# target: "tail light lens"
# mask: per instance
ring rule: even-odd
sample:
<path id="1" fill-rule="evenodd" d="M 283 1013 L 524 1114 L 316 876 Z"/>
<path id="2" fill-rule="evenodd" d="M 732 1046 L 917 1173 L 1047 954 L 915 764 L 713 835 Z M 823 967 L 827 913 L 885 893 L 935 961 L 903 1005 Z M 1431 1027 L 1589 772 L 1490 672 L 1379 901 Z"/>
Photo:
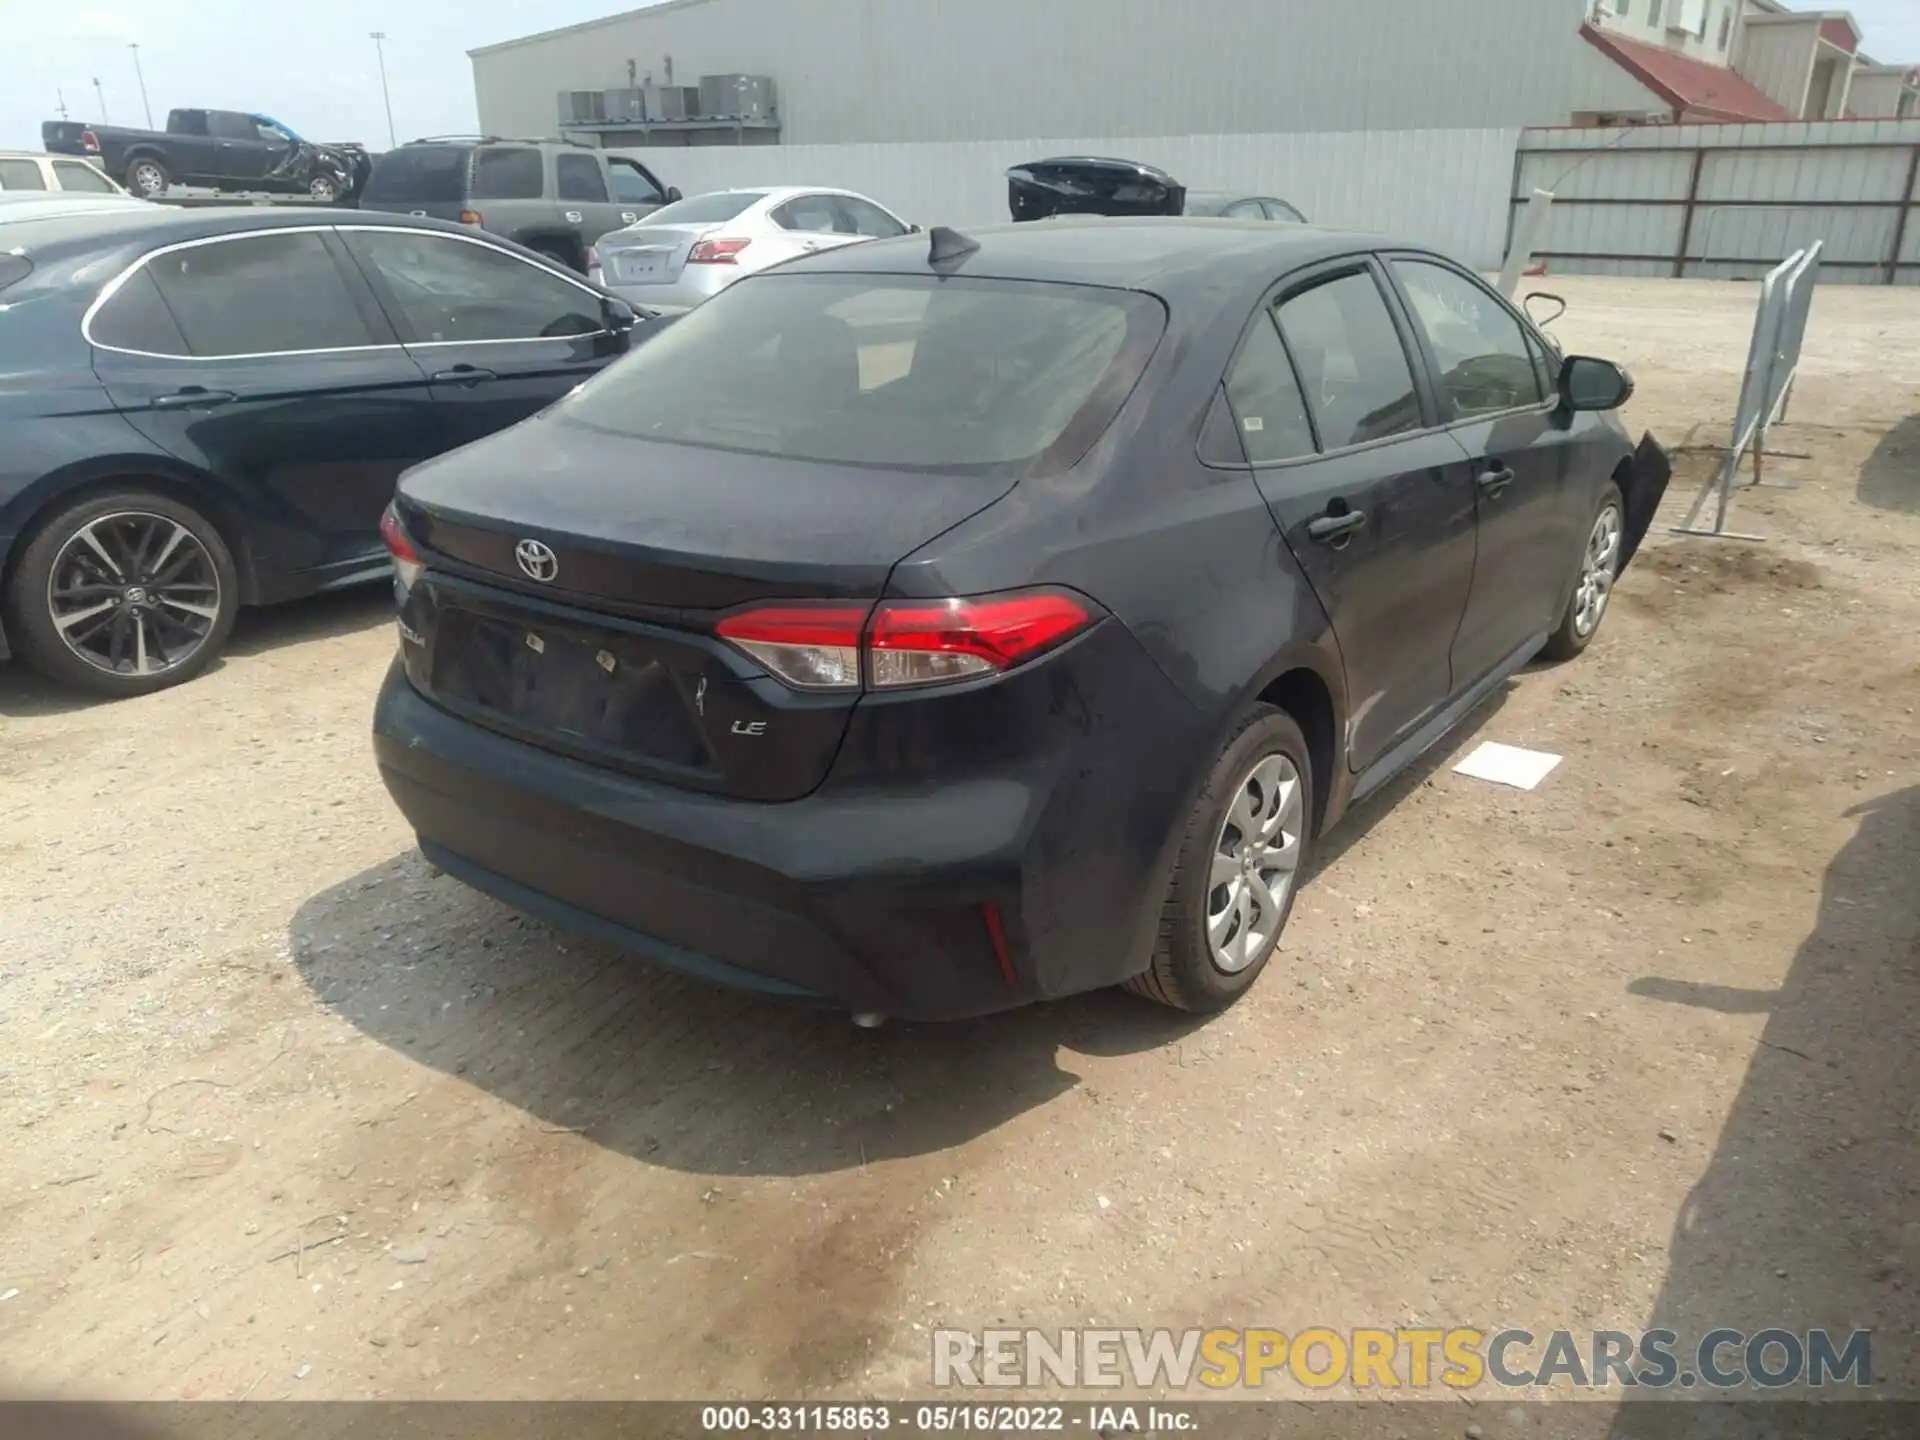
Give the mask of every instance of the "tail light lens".
<path id="1" fill-rule="evenodd" d="M 394 562 L 397 582 L 403 591 L 411 588 L 424 569 L 421 557 L 403 528 L 395 506 L 391 503 L 382 514 L 379 527 L 381 537 Z"/>
<path id="2" fill-rule="evenodd" d="M 85 129 L 80 136 L 80 143 L 84 151 L 97 154 L 101 152 L 101 145 L 96 133 L 89 129 Z"/>
<path id="3" fill-rule="evenodd" d="M 872 608 L 833 604 L 768 606 L 729 616 L 716 627 L 719 635 L 756 659 L 785 684 L 800 690 L 851 692 L 866 688 L 877 691 L 934 685 L 1007 670 L 1059 644 L 1088 627 L 1095 617 L 1087 604 L 1066 591 L 1038 590 L 992 596 L 931 601 L 885 601 Z"/>
<path id="4" fill-rule="evenodd" d="M 697 241 L 689 253 L 687 264 L 737 264 L 737 258 L 752 242 L 744 237 Z"/>
<path id="5" fill-rule="evenodd" d="M 459 223 L 474 227 L 484 227 L 484 219 L 481 213 L 464 209 L 459 214 Z"/>

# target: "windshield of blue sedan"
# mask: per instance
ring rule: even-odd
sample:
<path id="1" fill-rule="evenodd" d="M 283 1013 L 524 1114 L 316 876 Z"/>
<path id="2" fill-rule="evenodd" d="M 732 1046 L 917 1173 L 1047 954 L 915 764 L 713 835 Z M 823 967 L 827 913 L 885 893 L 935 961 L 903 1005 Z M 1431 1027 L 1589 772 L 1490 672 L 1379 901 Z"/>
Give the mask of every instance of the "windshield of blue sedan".
<path id="1" fill-rule="evenodd" d="M 1073 465 L 1118 413 L 1142 372 L 1166 321 L 1160 301 L 1134 291 L 1013 281 L 860 274 L 770 275 L 741 282 L 665 329 L 562 403 L 560 417 L 596 428 L 656 440 L 791 458 L 922 471 L 1033 475 Z"/>

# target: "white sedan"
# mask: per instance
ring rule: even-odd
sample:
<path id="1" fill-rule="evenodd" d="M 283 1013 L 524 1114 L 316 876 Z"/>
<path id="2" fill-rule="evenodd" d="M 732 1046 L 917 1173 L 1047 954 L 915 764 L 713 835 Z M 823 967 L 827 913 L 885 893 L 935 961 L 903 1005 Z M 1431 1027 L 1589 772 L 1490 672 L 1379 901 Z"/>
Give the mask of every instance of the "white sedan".
<path id="1" fill-rule="evenodd" d="M 601 236 L 589 258 L 590 278 L 644 311 L 679 313 L 693 308 L 738 279 L 797 256 L 871 239 L 890 238 L 918 229 L 867 197 L 835 189 L 785 187 L 726 190 L 693 196 L 652 212 L 636 225 Z"/>

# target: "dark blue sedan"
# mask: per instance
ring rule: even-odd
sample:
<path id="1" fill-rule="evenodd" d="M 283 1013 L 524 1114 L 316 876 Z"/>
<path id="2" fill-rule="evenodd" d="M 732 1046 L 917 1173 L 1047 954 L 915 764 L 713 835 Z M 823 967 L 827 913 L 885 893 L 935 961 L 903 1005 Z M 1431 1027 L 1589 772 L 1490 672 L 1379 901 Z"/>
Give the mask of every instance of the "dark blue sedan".
<path id="1" fill-rule="evenodd" d="M 241 605 L 267 604 L 389 575 L 379 520 L 405 467 L 512 425 L 549 405 L 628 349 L 637 317 L 629 306 L 513 243 L 437 220 L 256 208 L 199 210 L 121 206 L 0 221 L 0 647 L 53 677 L 115 697 L 145 693 L 190 679 L 215 659 Z"/>

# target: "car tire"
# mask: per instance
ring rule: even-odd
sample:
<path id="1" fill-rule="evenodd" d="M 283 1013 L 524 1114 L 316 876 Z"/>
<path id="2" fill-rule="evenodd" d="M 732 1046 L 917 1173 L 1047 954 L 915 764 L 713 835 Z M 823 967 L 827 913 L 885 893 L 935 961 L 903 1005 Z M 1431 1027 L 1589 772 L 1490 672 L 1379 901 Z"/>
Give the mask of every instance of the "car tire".
<path id="1" fill-rule="evenodd" d="M 309 198 L 317 202 L 328 204 L 336 203 L 341 193 L 340 186 L 330 175 L 316 175 L 308 183 L 307 191 Z"/>
<path id="2" fill-rule="evenodd" d="M 532 250 L 561 268 L 571 272 L 585 274 L 586 270 L 579 257 L 573 255 L 556 245 L 549 243 L 530 246 Z"/>
<path id="3" fill-rule="evenodd" d="M 156 199 L 166 193 L 172 181 L 165 165 L 154 156 L 135 156 L 127 165 L 125 175 L 126 188 L 137 197 L 148 199 Z"/>
<path id="4" fill-rule="evenodd" d="M 1277 707 L 1258 705 L 1241 721 L 1219 755 L 1189 817 L 1162 912 L 1155 952 L 1147 970 L 1127 983 L 1128 989 L 1160 1004 L 1195 1013 L 1214 1013 L 1229 1007 L 1252 986 L 1278 946 L 1303 875 L 1311 843 L 1315 780 L 1308 745 L 1295 719 Z"/>
<path id="5" fill-rule="evenodd" d="M 1618 485 L 1610 479 L 1604 487 L 1593 518 L 1585 532 L 1575 584 L 1557 628 L 1540 652 L 1547 661 L 1564 662 L 1580 656 L 1597 634 L 1610 603 L 1611 592 L 1618 577 L 1625 536 L 1626 515 L 1624 498 Z"/>
<path id="6" fill-rule="evenodd" d="M 36 528 L 21 551 L 4 595 L 8 631 L 23 662 L 54 680 L 116 699 L 148 694 L 194 679 L 215 660 L 230 632 L 238 606 L 238 579 L 233 559 L 216 526 L 193 508 L 159 492 L 132 487 L 80 500 L 57 511 Z"/>

